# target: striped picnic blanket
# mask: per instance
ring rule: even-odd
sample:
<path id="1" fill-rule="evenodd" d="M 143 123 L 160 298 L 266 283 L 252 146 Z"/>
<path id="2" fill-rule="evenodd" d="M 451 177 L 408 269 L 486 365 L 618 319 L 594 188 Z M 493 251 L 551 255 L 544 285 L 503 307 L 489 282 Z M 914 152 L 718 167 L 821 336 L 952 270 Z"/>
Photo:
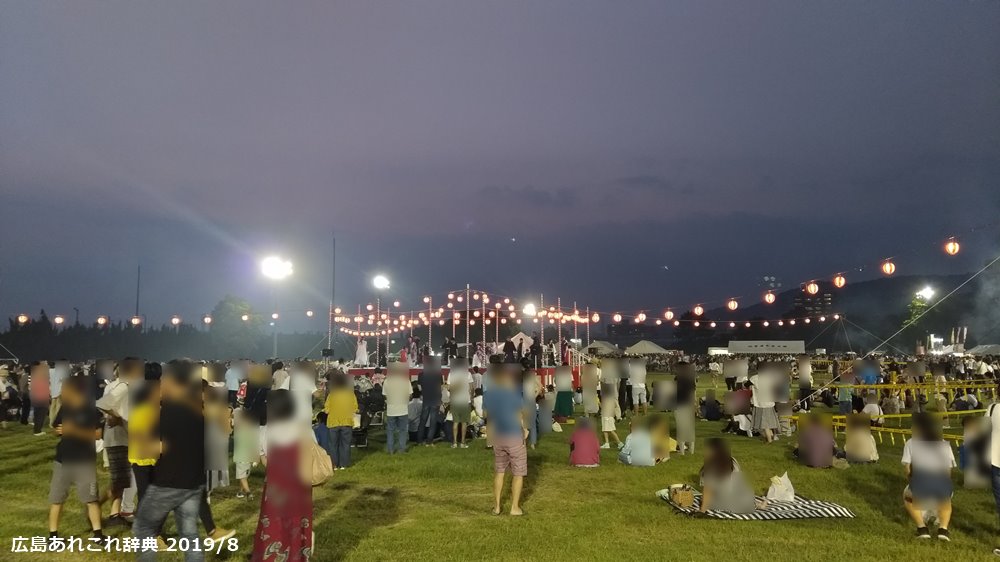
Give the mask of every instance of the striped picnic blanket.
<path id="1" fill-rule="evenodd" d="M 854 518 L 853 512 L 835 503 L 812 500 L 796 495 L 794 501 L 768 501 L 767 506 L 747 514 L 708 510 L 705 515 L 714 518 L 732 520 L 777 520 L 823 518 Z M 701 495 L 696 492 L 693 507 L 682 508 L 669 500 L 669 489 L 664 489 L 656 492 L 656 496 L 665 501 L 679 511 L 688 514 L 696 512 L 700 507 Z M 764 502 L 765 497 L 757 496 L 758 503 Z"/>

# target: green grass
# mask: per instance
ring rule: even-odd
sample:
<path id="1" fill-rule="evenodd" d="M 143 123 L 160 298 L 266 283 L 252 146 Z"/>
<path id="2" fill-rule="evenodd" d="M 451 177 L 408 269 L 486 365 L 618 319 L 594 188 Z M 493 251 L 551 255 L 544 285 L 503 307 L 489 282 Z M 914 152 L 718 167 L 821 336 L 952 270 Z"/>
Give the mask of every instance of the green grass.
<path id="1" fill-rule="evenodd" d="M 653 468 L 630 468 L 617 464 L 614 451 L 603 451 L 600 469 L 574 469 L 566 465 L 568 433 L 546 435 L 529 455 L 529 471 L 524 494 L 525 518 L 490 515 L 492 455 L 479 439 L 468 450 L 418 447 L 401 456 L 388 456 L 381 450 L 385 438 L 380 431 L 373 433 L 369 449 L 354 450 L 354 466 L 314 491 L 317 560 L 714 560 L 987 560 L 996 538 L 997 518 L 990 491 L 957 489 L 951 543 L 917 540 L 900 502 L 903 484 L 899 446 L 880 445 L 880 464 L 828 470 L 808 469 L 792 460 L 790 439 L 769 445 L 743 437 L 726 436 L 755 489 L 762 494 L 770 477 L 787 471 L 798 493 L 808 497 L 838 502 L 857 513 L 853 520 L 828 519 L 781 522 L 737 522 L 692 519 L 676 513 L 652 493 L 673 483 L 696 483 L 700 456 L 677 456 Z M 55 437 L 33 437 L 28 428 L 18 425 L 0 433 L 0 489 L 3 495 L 0 529 L 4 541 L 0 560 L 128 560 L 128 556 L 10 554 L 11 536 L 45 535 L 48 485 Z M 251 502 L 234 498 L 235 487 L 213 493 L 213 511 L 218 525 L 237 528 L 242 550 L 229 560 L 245 560 L 256 523 L 262 472 L 256 471 L 252 483 L 258 498 Z M 67 502 L 61 533 L 87 536 L 81 505 L 74 498 Z M 720 435 L 722 423 L 698 422 L 698 447 L 705 438 Z M 101 485 L 107 482 L 107 473 L 100 468 Z M 619 436 L 626 436 L 625 422 L 619 425 Z"/>

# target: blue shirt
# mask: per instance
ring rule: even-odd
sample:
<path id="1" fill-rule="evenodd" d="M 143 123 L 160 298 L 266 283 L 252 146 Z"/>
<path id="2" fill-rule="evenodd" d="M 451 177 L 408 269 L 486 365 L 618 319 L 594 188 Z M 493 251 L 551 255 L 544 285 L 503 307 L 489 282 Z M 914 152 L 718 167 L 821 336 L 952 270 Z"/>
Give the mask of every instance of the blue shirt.
<path id="1" fill-rule="evenodd" d="M 225 375 L 225 379 L 227 390 L 232 391 L 238 391 L 240 383 L 240 376 L 241 374 L 239 370 L 233 367 L 231 367 L 226 371 Z"/>
<path id="2" fill-rule="evenodd" d="M 516 389 L 493 386 L 489 391 L 484 393 L 484 407 L 490 429 L 494 435 L 501 437 L 523 437 L 523 432 L 520 420 L 520 413 L 522 406 L 522 396 Z"/>

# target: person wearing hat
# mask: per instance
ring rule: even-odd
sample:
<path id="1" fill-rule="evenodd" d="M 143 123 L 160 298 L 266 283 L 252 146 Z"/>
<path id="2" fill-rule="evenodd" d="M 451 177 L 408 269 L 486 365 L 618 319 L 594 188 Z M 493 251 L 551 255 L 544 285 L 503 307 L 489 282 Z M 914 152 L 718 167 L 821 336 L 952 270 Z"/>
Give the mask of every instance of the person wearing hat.
<path id="1" fill-rule="evenodd" d="M 406 363 L 398 362 L 391 362 L 388 367 L 388 373 L 382 388 L 386 403 L 386 418 L 387 452 L 390 454 L 406 452 L 408 436 L 408 407 L 410 398 L 412 394 L 412 386 L 409 379 L 409 369 Z"/>

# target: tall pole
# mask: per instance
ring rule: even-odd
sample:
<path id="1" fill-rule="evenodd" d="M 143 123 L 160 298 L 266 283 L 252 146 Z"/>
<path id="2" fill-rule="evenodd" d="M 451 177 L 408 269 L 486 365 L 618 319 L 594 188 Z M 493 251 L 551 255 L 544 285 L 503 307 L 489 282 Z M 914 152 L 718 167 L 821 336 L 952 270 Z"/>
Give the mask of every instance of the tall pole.
<path id="1" fill-rule="evenodd" d="M 573 318 L 574 323 L 573 328 L 573 339 L 575 340 L 579 339 L 578 336 L 578 331 L 579 317 L 576 300 L 573 304 L 574 313 Z"/>
<path id="2" fill-rule="evenodd" d="M 429 350 L 433 350 L 432 341 L 432 328 L 434 320 L 433 311 L 433 300 L 431 296 L 428 296 L 428 315 L 427 319 L 428 331 L 427 345 Z"/>
<path id="3" fill-rule="evenodd" d="M 375 324 L 376 328 L 376 345 L 375 356 L 376 354 L 375 363 L 376 367 L 380 365 L 380 356 L 381 334 L 381 322 L 382 324 L 380 308 L 380 295 L 376 295 L 376 320 Z"/>
<path id="4" fill-rule="evenodd" d="M 556 320 L 557 332 L 557 344 L 561 346 L 562 342 L 561 330 L 562 320 L 561 297 L 557 297 L 557 316 Z M 554 364 L 561 364 L 558 361 Z"/>
<path id="5" fill-rule="evenodd" d="M 545 336 L 544 332 L 545 330 L 544 319 L 547 315 L 547 314 L 539 321 L 540 327 L 540 333 L 539 331 L 540 339 L 540 344 L 543 349 L 543 358 L 544 356 L 544 352 Z M 544 295 L 540 293 L 539 306 L 539 311 L 545 310 L 544 305 Z"/>
<path id="6" fill-rule="evenodd" d="M 480 294 L 481 306 L 481 320 L 480 318 L 482 333 L 481 343 L 485 349 L 486 333 L 486 304 L 485 300 L 486 298 L 485 294 Z"/>
<path id="7" fill-rule="evenodd" d="M 136 289 L 135 312 L 134 316 L 138 317 L 139 315 L 140 292 L 141 274 L 141 265 L 137 263 L 137 272 Z"/>
<path id="8" fill-rule="evenodd" d="M 331 289 L 330 302 L 328 314 L 328 327 L 327 348 L 331 350 L 332 354 L 332 345 L 334 318 L 335 287 L 336 283 L 335 279 L 336 271 L 336 240 L 335 235 L 333 232 L 331 236 L 332 242 L 331 283 Z"/>
<path id="9" fill-rule="evenodd" d="M 590 314 L 589 305 L 586 310 L 587 317 L 585 327 L 586 325 L 586 331 L 587 343 L 588 347 L 591 344 L 590 331 L 591 314 Z"/>
<path id="10" fill-rule="evenodd" d="M 471 359 L 470 350 L 470 318 L 471 314 L 470 313 L 471 309 L 469 284 L 467 284 L 465 297 L 466 305 L 466 355 L 466 359 Z"/>
<path id="11" fill-rule="evenodd" d="M 356 318 L 357 324 L 356 345 L 360 345 L 361 339 L 362 339 L 361 334 L 361 318 L 362 320 L 361 311 L 361 305 L 359 304 L 357 308 L 357 314 Z"/>
<path id="12" fill-rule="evenodd" d="M 274 305 L 274 313 L 279 314 L 279 318 L 272 317 L 273 339 L 272 358 L 277 359 L 278 353 L 278 342 L 277 325 L 281 314 L 278 312 L 277 295 L 274 285 L 272 284 L 271 288 L 273 307 Z"/>

